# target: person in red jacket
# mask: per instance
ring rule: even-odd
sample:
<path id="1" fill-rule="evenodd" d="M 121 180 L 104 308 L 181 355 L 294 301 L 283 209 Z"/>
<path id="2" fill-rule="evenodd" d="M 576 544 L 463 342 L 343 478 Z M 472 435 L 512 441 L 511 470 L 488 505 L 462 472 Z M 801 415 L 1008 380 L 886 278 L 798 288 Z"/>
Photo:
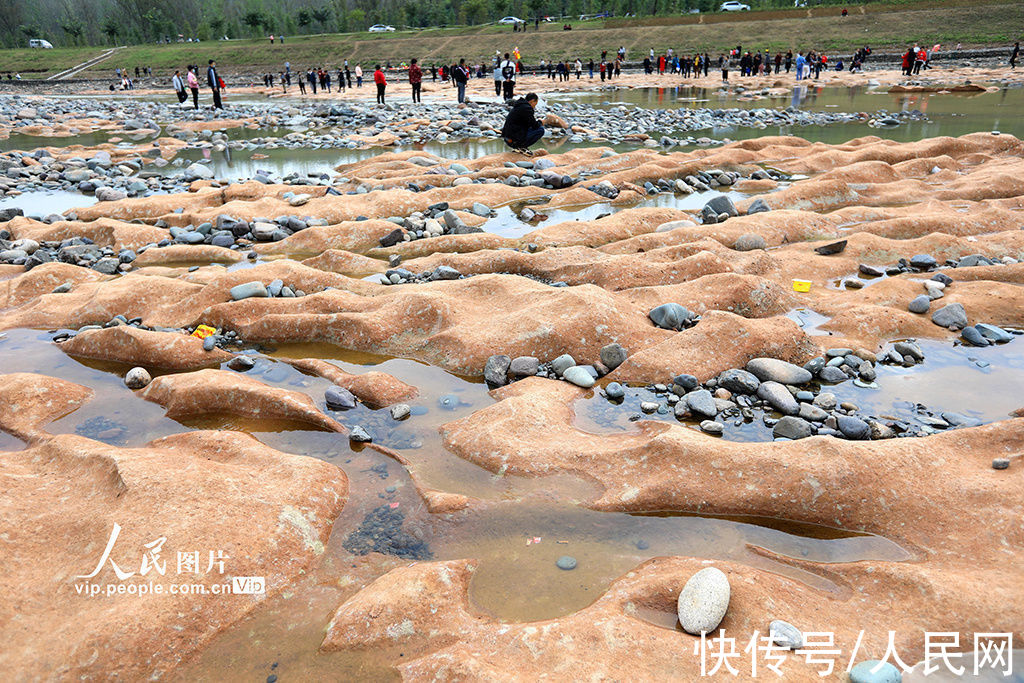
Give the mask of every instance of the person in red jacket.
<path id="1" fill-rule="evenodd" d="M 421 102 L 421 95 L 422 71 L 417 62 L 417 58 L 412 58 L 408 73 L 408 77 L 412 90 L 412 101 L 415 103 Z"/>
<path id="2" fill-rule="evenodd" d="M 385 104 L 385 91 L 387 84 L 385 75 L 381 68 L 381 64 L 376 64 L 373 77 L 377 90 L 376 102 L 380 104 Z"/>

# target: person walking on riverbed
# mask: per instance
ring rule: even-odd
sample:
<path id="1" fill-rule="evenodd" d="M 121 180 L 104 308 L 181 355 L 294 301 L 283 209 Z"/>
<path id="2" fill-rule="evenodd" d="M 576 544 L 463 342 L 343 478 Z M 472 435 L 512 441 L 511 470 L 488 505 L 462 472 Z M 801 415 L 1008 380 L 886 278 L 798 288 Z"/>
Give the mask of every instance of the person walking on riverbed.
<path id="1" fill-rule="evenodd" d="M 417 58 L 412 58 L 408 73 L 408 77 L 412 90 L 412 99 L 413 103 L 417 103 L 421 102 L 422 71 L 417 62 Z"/>
<path id="2" fill-rule="evenodd" d="M 1017 61 L 1018 60 L 1020 51 L 1019 42 L 1016 42 L 1010 57 L 1009 62 L 1011 69 L 1015 69 Z"/>
<path id="3" fill-rule="evenodd" d="M 219 109 L 223 109 L 223 105 L 221 99 L 221 91 L 223 87 L 223 82 L 217 73 L 215 60 L 210 59 L 208 63 L 207 78 L 209 87 L 211 88 L 213 96 L 213 107 Z"/>
<path id="4" fill-rule="evenodd" d="M 386 78 L 380 64 L 376 64 L 373 76 L 377 91 L 376 102 L 381 105 L 385 104 L 385 91 L 387 84 Z"/>

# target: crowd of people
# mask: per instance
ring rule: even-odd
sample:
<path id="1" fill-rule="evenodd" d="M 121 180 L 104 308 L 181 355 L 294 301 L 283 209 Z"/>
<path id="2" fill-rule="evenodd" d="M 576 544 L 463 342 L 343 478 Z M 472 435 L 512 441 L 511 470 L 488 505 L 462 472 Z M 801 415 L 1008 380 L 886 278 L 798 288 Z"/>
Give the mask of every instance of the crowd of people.
<path id="1" fill-rule="evenodd" d="M 422 83 L 428 76 L 434 82 L 448 82 L 455 89 L 458 102 L 465 102 L 467 87 L 471 79 L 493 78 L 495 95 L 519 110 L 518 119 L 526 120 L 525 100 L 515 100 L 517 80 L 527 73 L 563 82 L 587 76 L 605 81 L 620 77 L 626 57 L 626 48 L 621 45 L 613 56 L 604 50 L 598 61 L 591 59 L 585 64 L 580 58 L 553 60 L 541 59 L 537 68 L 526 69 L 516 48 L 511 54 L 496 52 L 488 68 L 482 61 L 470 66 L 464 58 L 453 64 L 420 66 L 417 59 L 396 66 L 400 76 L 403 71 L 410 85 L 412 102 L 421 103 Z M 730 71 L 737 71 L 742 78 L 795 73 L 796 81 L 820 77 L 821 72 L 829 70 L 859 72 L 872 53 L 868 45 L 858 49 L 847 65 L 842 58 L 831 60 L 823 51 L 793 51 L 745 50 L 740 45 L 714 60 L 705 52 L 684 53 L 669 49 L 658 55 L 652 47 L 642 61 L 644 74 L 677 74 L 684 78 L 706 78 L 716 65 L 723 81 L 728 81 Z M 301 95 L 340 92 L 363 86 L 364 72 L 360 64 L 350 65 L 346 58 L 332 77 L 331 69 L 320 66 L 293 73 L 289 61 L 279 73 L 266 72 L 262 75 L 263 87 L 274 88 L 277 83 L 286 94 L 294 81 Z M 928 68 L 941 47 L 937 44 L 929 50 L 916 44 L 902 54 L 901 67 L 904 75 L 913 76 Z M 190 64 L 185 75 L 176 70 L 171 81 L 180 103 L 185 103 L 191 94 L 192 106 L 198 109 L 199 67 Z M 215 61 L 209 60 L 205 82 L 211 90 L 214 108 L 223 108 L 222 98 L 227 86 L 217 72 Z M 390 63 L 375 65 L 372 74 L 377 103 L 384 104 L 389 83 L 387 73 L 397 71 Z M 117 68 L 115 72 L 124 90 L 134 89 L 134 83 L 128 69 Z M 1009 66 L 1015 69 L 1020 50 L 1017 42 L 1009 58 Z M 135 76 L 152 75 L 150 67 L 134 67 Z M 528 122 L 519 126 L 524 130 L 535 130 Z M 532 134 L 512 137 L 525 141 Z"/>

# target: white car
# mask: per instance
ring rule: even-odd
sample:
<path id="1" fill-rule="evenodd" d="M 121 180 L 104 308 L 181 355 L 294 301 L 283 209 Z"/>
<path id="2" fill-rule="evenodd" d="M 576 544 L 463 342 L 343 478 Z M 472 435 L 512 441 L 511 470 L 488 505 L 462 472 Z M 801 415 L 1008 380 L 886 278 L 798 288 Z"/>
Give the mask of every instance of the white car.
<path id="1" fill-rule="evenodd" d="M 53 49 L 52 45 L 49 41 L 41 39 L 29 39 L 29 48 Z"/>
<path id="2" fill-rule="evenodd" d="M 505 16 L 497 22 L 500 24 L 510 24 L 525 23 L 524 20 L 518 18 L 513 16 Z"/>
<path id="3" fill-rule="evenodd" d="M 377 24 L 372 26 L 367 30 L 370 32 L 376 33 L 383 32 L 393 32 L 397 29 L 389 25 Z"/>
<path id="4" fill-rule="evenodd" d="M 737 11 L 750 11 L 750 5 L 743 4 L 734 0 L 729 1 L 725 2 L 720 6 L 720 11 L 726 12 Z"/>

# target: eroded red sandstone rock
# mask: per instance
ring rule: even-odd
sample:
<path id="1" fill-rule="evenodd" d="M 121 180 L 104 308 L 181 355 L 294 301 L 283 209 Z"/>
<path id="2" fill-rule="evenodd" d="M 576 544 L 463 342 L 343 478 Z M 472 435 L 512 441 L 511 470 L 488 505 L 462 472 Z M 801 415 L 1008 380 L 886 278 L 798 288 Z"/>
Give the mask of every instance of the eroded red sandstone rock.
<path id="1" fill-rule="evenodd" d="M 231 355 L 219 349 L 204 351 L 202 339 L 182 333 L 162 332 L 143 330 L 129 326 L 117 326 L 108 328 L 84 331 L 59 345 L 62 350 L 72 356 L 113 361 L 154 369 L 174 371 L 194 370 L 200 368 L 217 366 L 230 359 Z"/>
<path id="2" fill-rule="evenodd" d="M 33 373 L 14 373 L 0 376 L 0 429 L 7 432 L 24 441 L 32 441 L 44 434 L 42 428 L 50 422 L 75 410 L 91 398 L 94 393 L 92 389 L 68 381 Z"/>
<path id="3" fill-rule="evenodd" d="M 306 423 L 323 430 L 346 433 L 346 429 L 335 420 L 322 413 L 308 395 L 271 386 L 249 376 L 225 370 L 208 369 L 158 377 L 140 391 L 139 395 L 164 407 L 168 417 L 175 419 L 220 414 L 228 414 L 257 419 L 287 420 Z"/>
<path id="4" fill-rule="evenodd" d="M 193 432 L 160 439 L 142 448 L 119 448 L 71 435 L 55 436 L 26 450 L 1 454 L 0 475 L 6 492 L 1 503 L 5 520 L 4 551 L 0 556 L 0 638 L 4 643 L 0 664 L 29 677 L 105 678 L 118 677 L 129 679 L 165 675 L 259 605 L 265 596 L 236 594 L 172 595 L 170 584 L 203 585 L 230 584 L 233 576 L 265 576 L 267 595 L 281 591 L 320 554 L 347 495 L 347 480 L 339 468 L 318 460 L 278 452 L 236 432 Z M 81 595 L 74 586 L 98 585 L 103 592 L 122 583 L 162 585 L 162 594 L 94 596 Z M 107 562 L 94 577 L 82 578 L 95 570 L 116 523 L 121 529 L 109 558 L 134 575 L 121 582 Z M 199 573 L 177 573 L 177 552 L 199 553 Z M 211 551 L 224 553 L 224 574 L 215 563 L 207 573 Z M 142 576 L 142 556 L 158 562 L 162 572 L 153 566 Z M 145 545 L 165 538 L 152 555 Z"/>

